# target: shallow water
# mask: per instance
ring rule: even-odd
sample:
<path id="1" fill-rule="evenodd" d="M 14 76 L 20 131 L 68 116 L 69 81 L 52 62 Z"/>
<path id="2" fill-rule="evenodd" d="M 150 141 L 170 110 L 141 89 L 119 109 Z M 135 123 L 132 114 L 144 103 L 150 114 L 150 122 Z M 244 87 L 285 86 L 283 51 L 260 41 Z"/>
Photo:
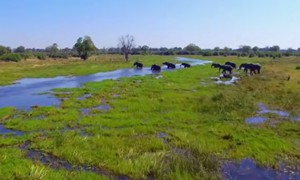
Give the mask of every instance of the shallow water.
<path id="1" fill-rule="evenodd" d="M 247 180 L 255 180 L 278 179 L 282 180 L 293 179 L 300 179 L 300 172 L 295 172 L 291 170 L 290 170 L 283 166 L 278 170 L 273 169 L 271 168 L 258 166 L 252 159 L 248 158 L 246 158 L 239 163 L 233 162 L 228 162 L 224 164 L 223 169 L 223 177 L 224 179 Z"/>
<path id="2" fill-rule="evenodd" d="M 232 76 L 232 78 L 231 79 L 226 81 L 222 81 L 221 79 L 218 79 L 214 82 L 217 84 L 231 85 L 236 83 L 240 78 L 236 77 L 237 76 Z"/>
<path id="3" fill-rule="evenodd" d="M 83 76 L 60 76 L 52 78 L 27 78 L 16 81 L 13 85 L 4 86 L 0 87 L 0 108 L 8 106 L 12 106 L 18 109 L 29 110 L 31 106 L 60 106 L 61 101 L 52 94 L 51 90 L 55 88 L 72 88 L 81 86 L 85 83 L 95 81 L 101 81 L 111 79 L 116 79 L 124 77 L 141 76 L 153 74 L 149 66 L 142 69 L 129 68 L 106 72 L 102 72 L 94 74 Z M 197 65 L 203 65 L 212 62 L 197 59 L 183 58 L 177 58 L 177 60 L 187 62 L 191 64 L 192 66 Z M 166 68 L 166 66 L 162 66 L 162 71 L 174 71 Z M 176 68 L 180 68 L 180 64 L 176 64 Z M 158 74 L 155 71 L 154 74 Z"/>
<path id="4" fill-rule="evenodd" d="M 79 100 L 83 100 L 87 99 L 93 95 L 90 94 L 86 94 L 77 98 Z"/>
<path id="5" fill-rule="evenodd" d="M 0 125 L 0 135 L 13 135 L 20 136 L 24 134 L 24 132 L 17 130 L 7 129 L 4 125 Z"/>
<path id="6" fill-rule="evenodd" d="M 259 124 L 263 123 L 269 119 L 265 117 L 250 117 L 252 118 L 247 118 L 246 121 L 246 123 L 251 124 Z"/>
<path id="7" fill-rule="evenodd" d="M 258 105 L 260 109 L 261 110 L 257 113 L 262 114 L 269 114 L 267 113 L 272 114 L 276 114 L 282 117 L 285 117 L 286 118 L 290 116 L 290 113 L 285 111 L 277 110 L 271 110 L 267 108 L 267 106 L 261 103 L 258 104 Z"/>
<path id="8" fill-rule="evenodd" d="M 275 114 L 283 118 L 288 119 L 294 121 L 300 121 L 300 117 L 291 117 L 291 113 L 287 112 L 288 111 L 277 110 L 273 110 L 269 109 L 266 105 L 262 103 L 258 103 L 258 105 L 259 109 L 258 114 L 264 115 L 262 114 Z M 255 116 L 256 117 L 252 117 L 245 119 L 246 123 L 251 124 L 259 124 L 263 123 L 269 119 L 267 117 Z M 273 124 L 274 126 L 274 123 Z"/>

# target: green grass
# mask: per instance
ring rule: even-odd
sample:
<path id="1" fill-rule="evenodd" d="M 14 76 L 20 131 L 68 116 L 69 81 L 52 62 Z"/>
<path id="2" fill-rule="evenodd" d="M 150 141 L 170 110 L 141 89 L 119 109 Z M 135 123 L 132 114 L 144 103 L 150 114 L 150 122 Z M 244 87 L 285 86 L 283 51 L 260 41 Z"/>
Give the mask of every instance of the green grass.
<path id="1" fill-rule="evenodd" d="M 102 176 L 97 175 L 94 173 L 79 171 L 80 172 L 74 171 L 58 170 L 54 170 L 46 166 L 39 163 L 35 163 L 29 159 L 25 158 L 25 153 L 16 148 L 0 148 L 0 157 L 1 165 L 0 167 L 1 179 L 5 180 L 14 179 L 109 179 Z"/>
<path id="2" fill-rule="evenodd" d="M 290 112 L 296 116 L 300 116 L 300 96 L 298 92 L 300 79 L 299 71 L 294 68 L 300 64 L 299 59 L 289 58 L 274 61 L 266 58 L 205 57 L 206 59 L 221 63 L 228 61 L 233 61 L 239 64 L 243 62 L 260 62 L 263 66 L 262 73 L 249 77 L 240 72 L 241 80 L 235 85 L 228 86 L 213 83 L 210 77 L 219 75 L 218 71 L 208 65 L 176 70 L 175 72 L 162 72 L 162 79 L 152 75 L 86 83 L 84 87 L 74 88 L 56 89 L 55 93 L 59 98 L 63 98 L 62 108 L 50 107 L 37 107 L 28 112 L 19 112 L 9 108 L 0 109 L 0 119 L 7 127 L 24 131 L 29 133 L 20 137 L 8 136 L 0 136 L 1 150 L 6 152 L 8 148 L 16 149 L 7 157 L 13 161 L 19 157 L 27 166 L 13 166 L 3 165 L 4 169 L 10 167 L 11 171 L 0 171 L 0 175 L 6 175 L 10 177 L 27 177 L 30 173 L 42 178 L 55 177 L 59 179 L 67 178 L 73 173 L 64 170 L 56 171 L 26 158 L 16 146 L 28 140 L 32 141 L 31 148 L 38 149 L 63 159 L 75 165 L 88 165 L 107 170 L 115 174 L 125 175 L 135 179 L 146 179 L 150 177 L 157 179 L 222 179 L 220 172 L 224 160 L 240 160 L 244 158 L 252 158 L 260 164 L 266 166 L 278 167 L 280 162 L 284 161 L 294 165 L 299 163 L 300 153 L 299 132 L 300 122 L 293 122 L 274 115 L 266 115 L 273 121 L 278 121 L 275 127 L 269 122 L 257 125 L 250 125 L 245 123 L 246 118 L 258 115 L 258 103 L 263 103 L 272 109 L 278 109 Z M 138 56 L 137 58 L 148 66 L 156 62 L 170 61 L 173 57 L 149 56 Z M 93 110 L 88 114 L 81 113 L 84 108 L 92 109 L 102 104 L 107 104 L 112 107 L 109 111 Z M 76 172 L 74 178 L 86 177 L 97 179 L 98 175 L 92 173 Z M 91 95 L 82 101 L 78 98 L 86 94 Z M 25 174 L 12 172 L 24 168 Z M 111 68 L 117 68 L 108 62 L 105 66 Z M 204 80 L 209 83 L 205 86 L 201 85 Z M 125 63 L 119 67 L 131 67 Z M 192 57 L 204 60 L 204 57 Z M 292 78 L 287 80 L 288 75 Z"/>

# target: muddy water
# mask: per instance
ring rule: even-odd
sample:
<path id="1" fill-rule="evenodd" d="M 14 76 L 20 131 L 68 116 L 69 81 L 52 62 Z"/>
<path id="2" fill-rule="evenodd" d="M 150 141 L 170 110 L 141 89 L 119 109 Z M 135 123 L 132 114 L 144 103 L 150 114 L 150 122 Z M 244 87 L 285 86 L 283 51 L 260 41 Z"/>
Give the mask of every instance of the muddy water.
<path id="1" fill-rule="evenodd" d="M 61 102 L 60 100 L 51 94 L 51 90 L 55 88 L 70 88 L 82 86 L 85 83 L 95 81 L 101 81 L 111 79 L 116 79 L 124 77 L 143 76 L 148 74 L 152 74 L 150 67 L 146 67 L 142 69 L 135 69 L 131 68 L 123 69 L 107 72 L 102 72 L 94 74 L 83 76 L 60 76 L 52 78 L 27 78 L 16 81 L 14 85 L 4 86 L 0 87 L 0 108 L 8 106 L 12 106 L 18 109 L 28 110 L 32 106 L 38 105 L 41 106 L 59 106 Z M 197 65 L 203 65 L 212 62 L 195 59 L 185 58 L 177 58 L 178 61 L 182 61 L 190 63 L 192 66 Z M 166 66 L 162 66 L 162 71 L 169 71 Z M 177 64 L 176 67 L 180 69 L 180 64 Z"/>

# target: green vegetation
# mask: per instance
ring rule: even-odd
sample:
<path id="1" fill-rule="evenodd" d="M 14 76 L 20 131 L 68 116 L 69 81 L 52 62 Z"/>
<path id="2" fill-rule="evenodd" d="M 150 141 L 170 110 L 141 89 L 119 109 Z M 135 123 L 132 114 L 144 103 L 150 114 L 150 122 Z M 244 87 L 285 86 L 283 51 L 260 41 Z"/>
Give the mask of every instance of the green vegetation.
<path id="1" fill-rule="evenodd" d="M 208 65 L 176 70 L 172 72 L 161 72 L 162 78 L 152 75 L 87 83 L 84 87 L 76 88 L 54 89 L 56 96 L 63 99 L 61 108 L 53 107 L 37 107 L 28 112 L 22 111 L 16 111 L 11 108 L 4 108 L 0 110 L 0 119 L 8 128 L 25 131 L 24 135 L 20 136 L 0 135 L 0 158 L 1 162 L 0 175 L 9 179 L 25 178 L 48 179 L 54 178 L 59 179 L 78 178 L 98 179 L 104 176 L 95 173 L 82 171 L 55 170 L 39 162 L 35 162 L 26 157 L 26 150 L 22 151 L 17 147 L 30 140 L 30 148 L 38 150 L 66 161 L 75 166 L 87 165 L 108 171 L 113 174 L 129 176 L 134 179 L 146 179 L 150 177 L 157 179 L 220 179 L 222 165 L 225 160 L 252 158 L 260 164 L 266 166 L 278 167 L 280 162 L 285 162 L 294 165 L 299 163 L 300 152 L 299 135 L 300 122 L 287 120 L 275 115 L 269 115 L 270 121 L 257 125 L 246 124 L 244 119 L 257 115 L 259 109 L 257 103 L 263 103 L 274 109 L 278 109 L 290 112 L 296 117 L 300 116 L 300 96 L 298 92 L 300 79 L 299 71 L 294 68 L 300 65 L 299 58 L 288 58 L 276 59 L 236 57 L 204 57 L 219 63 L 230 61 L 237 62 L 238 66 L 241 62 L 259 62 L 263 65 L 262 73 L 252 76 L 248 76 L 240 72 L 241 80 L 235 85 L 229 86 L 216 84 L 209 78 L 219 75 L 217 69 L 212 68 Z M 111 70 L 123 67 L 132 67 L 131 63 L 124 63 L 121 56 L 103 56 L 101 57 L 92 57 L 90 61 L 67 60 L 55 63 L 47 60 L 39 63 L 36 69 L 29 66 L 20 67 L 4 64 L 20 73 L 21 77 L 37 77 L 73 74 L 77 75 Z M 133 56 L 147 66 L 155 63 L 160 64 L 165 61 L 174 62 L 174 56 Z M 95 107 L 105 104 L 109 105 L 112 109 L 104 111 Z M 203 59 L 200 55 L 189 57 Z M 203 87 L 202 81 L 210 82 Z M 91 110 L 87 113 L 83 112 L 86 108 Z M 1 79 L 2 84 L 8 80 Z M 272 122 L 276 122 L 274 127 Z"/>
<path id="2" fill-rule="evenodd" d="M 20 54 L 16 53 L 9 53 L 5 54 L 1 56 L 0 57 L 1 60 L 8 61 L 12 61 L 16 62 L 21 61 L 22 57 Z"/>
<path id="3" fill-rule="evenodd" d="M 83 37 L 85 38 L 80 37 L 75 44 L 74 47 L 78 53 L 79 57 L 81 57 L 81 59 L 86 60 L 87 60 L 90 55 L 90 53 L 94 52 L 97 49 L 92 40 L 91 37 L 87 36 Z M 57 50 L 58 52 L 58 49 Z"/>

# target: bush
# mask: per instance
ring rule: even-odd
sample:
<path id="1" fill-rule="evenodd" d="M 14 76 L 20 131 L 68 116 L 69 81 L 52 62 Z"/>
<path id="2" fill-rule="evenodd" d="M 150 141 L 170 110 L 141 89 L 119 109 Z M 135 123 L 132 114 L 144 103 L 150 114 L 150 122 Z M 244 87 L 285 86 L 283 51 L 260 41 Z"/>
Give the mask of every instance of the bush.
<path id="1" fill-rule="evenodd" d="M 45 60 L 46 59 L 46 55 L 43 53 L 36 53 L 35 56 L 40 60 Z"/>
<path id="2" fill-rule="evenodd" d="M 18 53 L 21 55 L 22 59 L 26 59 L 25 60 L 32 57 L 32 55 L 33 57 L 32 52 L 26 52 L 22 53 Z"/>
<path id="3" fill-rule="evenodd" d="M 249 58 L 255 57 L 255 54 L 254 53 L 250 53 L 249 56 Z"/>
<path id="4" fill-rule="evenodd" d="M 62 58 L 67 59 L 68 57 L 69 56 L 65 53 L 55 53 L 47 55 L 51 58 Z"/>
<path id="5" fill-rule="evenodd" d="M 208 51 L 204 51 L 202 55 L 203 56 L 212 56 L 212 52 Z"/>
<path id="6" fill-rule="evenodd" d="M 9 53 L 2 55 L 0 58 L 1 60 L 8 61 L 12 61 L 17 62 L 21 60 L 22 58 L 20 54 L 16 53 Z"/>
<path id="7" fill-rule="evenodd" d="M 300 66 L 296 66 L 296 70 L 299 70 L 300 68 Z"/>

